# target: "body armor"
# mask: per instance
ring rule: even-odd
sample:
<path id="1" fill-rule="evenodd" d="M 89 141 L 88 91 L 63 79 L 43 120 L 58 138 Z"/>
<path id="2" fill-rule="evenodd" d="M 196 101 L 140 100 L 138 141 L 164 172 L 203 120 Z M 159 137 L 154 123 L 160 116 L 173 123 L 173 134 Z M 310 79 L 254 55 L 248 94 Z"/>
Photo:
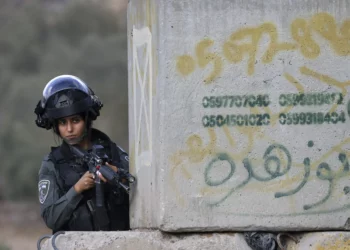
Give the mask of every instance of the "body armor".
<path id="1" fill-rule="evenodd" d="M 93 188 L 82 193 L 84 197 L 80 202 L 69 221 L 61 230 L 72 231 L 122 230 L 129 230 L 129 215 L 128 211 L 129 205 L 128 195 L 118 186 L 113 186 L 107 182 L 104 185 L 105 204 L 104 209 L 96 210 L 95 201 L 95 189 Z M 53 148 L 49 157 L 54 162 L 56 171 L 56 179 L 62 195 L 68 192 L 71 187 L 74 186 L 84 173 L 88 171 L 88 167 L 72 154 L 68 145 L 64 141 L 61 146 Z M 127 154 L 123 151 L 113 142 L 99 139 L 98 143 L 104 147 L 109 158 L 109 162 L 113 165 L 124 168 L 128 170 Z M 94 130 L 95 134 L 97 132 L 103 134 L 97 130 Z"/>

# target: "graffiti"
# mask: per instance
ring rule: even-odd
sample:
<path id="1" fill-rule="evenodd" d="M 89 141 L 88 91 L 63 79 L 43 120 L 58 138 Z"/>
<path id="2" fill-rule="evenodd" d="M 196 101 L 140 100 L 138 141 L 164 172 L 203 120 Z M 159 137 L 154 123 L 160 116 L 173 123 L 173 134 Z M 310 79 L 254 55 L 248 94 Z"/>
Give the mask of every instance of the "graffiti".
<path id="1" fill-rule="evenodd" d="M 230 158 L 230 156 L 224 153 L 220 154 L 218 154 L 209 164 L 207 168 L 205 170 L 205 175 L 204 173 L 205 179 L 205 181 L 208 186 L 216 186 L 220 185 L 224 183 L 232 177 L 234 173 L 235 169 L 235 165 L 234 161 Z M 217 162 L 218 161 L 226 161 L 229 163 L 230 167 L 230 172 L 227 177 L 226 176 L 223 180 L 217 181 L 212 181 L 210 177 L 209 176 L 210 172 L 213 167 L 215 162 Z"/>
<path id="2" fill-rule="evenodd" d="M 346 56 L 350 56 L 350 19 L 336 21 L 334 17 L 327 13 L 316 13 L 307 18 L 293 18 L 287 30 L 280 30 L 281 26 L 270 22 L 258 23 L 252 26 L 239 27 L 216 40 L 208 37 L 195 43 L 193 50 L 178 56 L 176 61 L 177 77 L 198 83 L 198 79 L 207 84 L 215 82 L 213 86 L 201 86 L 194 88 L 196 102 L 190 112 L 198 112 L 198 116 L 191 118 L 194 133 L 186 138 L 186 144 L 178 148 L 170 157 L 171 168 L 169 179 L 178 204 L 191 206 L 192 202 L 202 202 L 209 205 L 215 211 L 234 215 L 253 216 L 292 216 L 327 213 L 348 210 L 350 206 L 348 202 L 350 186 L 347 180 L 350 175 L 348 160 L 350 141 L 347 137 L 346 128 L 350 114 L 350 101 L 347 96 L 350 83 L 347 72 L 344 71 Z M 185 187 L 186 181 L 177 181 L 178 176 L 188 180 L 188 187 L 197 188 L 190 195 Z M 256 199 L 257 208 L 244 210 L 253 203 L 246 201 L 247 197 Z M 289 203 L 276 212 L 268 209 L 285 203 Z M 228 64 L 232 73 L 223 71 Z M 263 64 L 265 69 L 272 68 L 265 72 L 259 71 Z M 339 60 L 339 68 L 332 63 L 338 64 L 334 59 Z M 268 210 L 261 210 L 266 205 Z M 236 205 L 243 203 L 242 207 Z"/>
<path id="3" fill-rule="evenodd" d="M 183 75 L 188 75 L 194 71 L 195 69 L 195 61 L 191 56 L 187 55 L 182 55 L 184 56 L 180 56 L 177 61 L 177 70 Z"/>
<path id="4" fill-rule="evenodd" d="M 265 52 L 262 56 L 261 61 L 264 65 L 271 63 L 277 54 L 284 51 L 300 51 L 301 55 L 308 59 L 317 59 L 321 53 L 321 48 L 315 39 L 317 34 L 327 41 L 337 56 L 346 56 L 350 55 L 350 18 L 339 25 L 337 25 L 335 18 L 328 13 L 317 13 L 308 20 L 300 18 L 295 19 L 291 24 L 290 30 L 293 41 L 289 42 L 280 42 L 277 28 L 273 23 L 267 22 L 255 27 L 246 27 L 235 31 L 221 47 L 221 53 L 209 51 L 214 47 L 214 41 L 207 38 L 199 42 L 195 49 L 195 57 L 188 55 L 183 55 L 178 57 L 176 66 L 179 73 L 185 76 L 189 75 L 195 71 L 197 65 L 201 68 L 205 68 L 210 64 L 213 69 L 209 76 L 204 79 L 204 83 L 210 83 L 219 76 L 223 70 L 223 65 L 224 59 L 231 63 L 241 63 L 247 56 L 247 71 L 248 75 L 253 75 L 255 71 L 255 66 L 258 60 L 257 56 L 262 38 L 267 35 L 270 39 L 269 44 Z"/>
<path id="5" fill-rule="evenodd" d="M 304 174 L 299 178 L 292 178 L 288 185 L 281 185 L 287 190 L 283 191 L 278 191 L 273 194 L 276 199 L 282 199 L 285 197 L 291 197 L 297 194 L 306 186 L 309 181 L 313 181 L 316 177 L 320 181 L 324 181 L 328 182 L 328 189 L 321 198 L 316 202 L 303 204 L 303 210 L 306 212 L 293 213 L 289 215 L 313 214 L 313 209 L 317 208 L 328 201 L 334 192 L 336 183 L 341 179 L 348 178 L 350 173 L 349 172 L 350 167 L 346 153 L 341 148 L 345 145 L 350 143 L 350 139 L 348 138 L 332 148 L 333 149 L 322 156 L 319 160 L 312 162 L 310 158 L 306 157 L 303 162 Z M 271 144 L 265 151 L 262 158 L 263 162 L 259 165 L 254 165 L 248 157 L 243 158 L 241 162 L 248 176 L 235 186 L 227 190 L 222 197 L 208 204 L 215 207 L 223 203 L 232 195 L 250 184 L 253 180 L 271 185 L 268 182 L 280 183 L 286 177 L 293 166 L 298 166 L 298 164 L 292 163 L 292 156 L 287 148 L 280 144 Z M 198 144 L 187 153 L 192 155 L 196 151 L 202 152 L 201 157 L 210 156 L 211 160 L 206 166 L 204 170 L 204 182 L 209 187 L 219 187 L 227 183 L 231 179 L 235 178 L 235 174 L 239 165 L 236 164 L 237 160 L 232 157 L 232 154 L 223 152 L 213 153 L 210 145 L 204 146 L 199 138 L 196 138 Z M 211 174 L 217 172 L 216 167 L 222 162 L 227 162 L 229 167 L 226 175 L 218 179 L 212 178 Z M 337 170 L 332 170 L 329 165 L 325 161 L 331 154 L 337 152 L 340 165 Z M 350 206 L 350 204 L 330 210 L 317 210 L 315 214 L 347 210 Z M 257 174 L 257 170 L 261 167 L 265 170 L 265 174 Z M 348 195 L 350 189 L 347 185 L 342 192 Z M 293 188 L 288 189 L 286 188 L 297 181 L 300 182 Z M 314 146 L 314 141 L 308 141 L 307 146 L 310 148 Z M 197 158 L 192 158 L 191 162 L 198 162 L 200 159 L 197 154 Z M 187 178 L 192 178 L 191 174 L 187 172 Z M 249 215 L 244 213 L 236 215 Z M 282 216 L 289 216 L 287 213 Z M 313 178 L 311 173 L 315 173 Z M 278 216 L 277 213 L 272 216 Z M 259 214 L 254 215 L 259 216 Z"/>
<path id="6" fill-rule="evenodd" d="M 235 192 L 249 183 L 253 179 L 254 179 L 260 182 L 268 182 L 272 180 L 285 175 L 291 169 L 292 159 L 290 152 L 282 145 L 278 144 L 271 144 L 266 150 L 263 156 L 264 161 L 263 165 L 266 172 L 266 176 L 259 175 L 253 170 L 255 169 L 248 158 L 243 159 L 243 165 L 249 176 L 237 186 L 233 188 L 221 199 L 211 204 L 212 205 L 219 205 Z M 220 153 L 215 156 L 212 161 L 210 161 L 206 168 L 204 173 L 205 183 L 209 186 L 218 186 L 223 184 L 231 178 L 233 177 L 235 171 L 236 165 L 233 159 L 228 155 L 224 153 Z M 332 192 L 334 186 L 334 182 L 338 179 L 346 176 L 349 171 L 349 164 L 348 159 L 345 153 L 339 153 L 339 160 L 343 168 L 337 172 L 332 171 L 328 164 L 324 162 L 320 163 L 317 168 L 316 175 L 319 180 L 330 182 L 327 194 L 318 202 L 311 204 L 304 205 L 304 210 L 308 210 L 316 207 L 326 202 L 329 198 Z M 306 184 L 309 178 L 311 170 L 311 163 L 309 158 L 304 158 L 304 175 L 302 180 L 296 188 L 285 192 L 275 192 L 275 198 L 280 198 L 293 195 L 299 192 Z M 230 166 L 230 172 L 226 177 L 218 181 L 211 181 L 210 173 L 218 161 L 227 161 Z M 284 167 L 282 165 L 282 157 L 277 154 L 271 154 L 276 150 L 281 152 L 287 160 Z"/>
<path id="7" fill-rule="evenodd" d="M 328 186 L 323 196 L 316 201 L 304 204 L 302 208 L 305 212 L 294 212 L 290 214 L 309 214 L 331 199 L 339 179 L 349 176 L 349 166 L 346 154 L 342 146 L 350 142 L 349 138 L 334 146 L 326 153 L 312 161 L 310 157 L 306 157 L 302 163 L 291 162 L 291 166 L 303 169 L 299 175 L 288 177 L 291 159 L 289 151 L 283 146 L 271 140 L 264 130 L 264 126 L 258 126 L 258 108 L 266 110 L 265 116 L 269 118 L 268 126 L 273 127 L 278 124 L 283 125 L 314 125 L 339 123 L 344 124 L 346 120 L 345 113 L 350 114 L 350 100 L 344 104 L 347 93 L 346 87 L 350 85 L 349 81 L 340 81 L 324 74 L 319 73 L 307 67 L 300 67 L 300 73 L 305 76 L 313 78 L 329 86 L 340 88 L 340 92 L 305 93 L 303 84 L 285 72 L 284 77 L 297 89 L 298 93 L 288 94 L 280 94 L 276 104 L 283 109 L 275 113 L 270 110 L 270 106 L 263 107 L 250 107 L 248 95 L 246 108 L 250 109 L 251 113 L 246 116 L 242 113 L 238 125 L 237 118 L 230 115 L 204 115 L 202 121 L 203 126 L 207 127 L 209 136 L 207 145 L 205 145 L 201 137 L 197 135 L 190 136 L 187 141 L 188 150 L 179 150 L 172 158 L 173 166 L 171 170 L 172 177 L 178 169 L 185 178 L 190 180 L 195 177 L 187 167 L 197 163 L 204 163 L 204 182 L 208 188 L 216 188 L 218 192 L 203 187 L 202 194 L 207 195 L 215 193 L 223 196 L 214 200 L 210 199 L 209 206 L 216 206 L 222 204 L 231 196 L 239 191 L 252 186 L 252 179 L 265 184 L 275 182 L 267 185 L 271 188 L 263 190 L 274 190 L 274 197 L 281 200 L 285 197 L 293 197 L 301 191 L 312 179 L 326 182 Z M 255 143 L 265 138 L 272 143 L 266 151 L 260 164 L 252 161 L 248 156 L 254 148 Z M 212 109 L 223 107 L 227 99 L 226 107 L 229 108 L 231 100 L 229 96 L 207 96 L 202 99 L 202 104 Z M 290 112 L 294 107 L 301 106 L 318 106 L 328 105 L 329 112 Z M 239 170 L 237 163 L 241 163 L 245 172 L 249 174 L 231 188 L 219 188 L 228 184 L 231 179 L 236 178 L 235 173 Z M 221 162 L 227 162 L 229 167 L 227 175 L 214 180 L 209 177 L 216 171 L 215 165 Z M 344 167 L 336 172 L 332 171 L 326 160 L 333 153 L 338 153 L 338 161 Z M 220 131 L 224 134 L 232 151 L 222 152 L 218 146 L 223 141 L 217 138 Z M 245 141 L 240 151 L 237 147 L 237 139 L 230 128 L 234 128 Z M 330 211 L 341 211 L 350 207 L 350 205 L 328 210 L 321 210 L 317 209 L 317 213 L 326 213 Z M 182 205 L 184 201 L 173 178 L 171 184 L 176 192 Z M 314 140 L 306 141 L 308 149 L 314 147 Z M 340 105 L 345 105 L 345 111 L 335 111 Z M 265 174 L 258 174 L 259 165 L 265 170 Z M 347 194 L 350 189 L 342 187 L 343 194 Z M 278 190 L 277 182 L 286 190 Z M 204 162 L 206 157 L 210 157 L 209 164 Z M 237 96 L 233 96 L 233 100 L 237 100 Z M 255 184 L 258 189 L 263 187 Z M 247 126 L 243 126 L 247 119 Z M 283 101 L 282 106 L 279 100 Z M 245 213 L 235 213 L 243 215 Z M 183 165 L 185 161 L 189 162 Z"/>
<path id="8" fill-rule="evenodd" d="M 205 39 L 197 44 L 196 49 L 196 55 L 198 66 L 201 68 L 205 68 L 208 64 L 213 63 L 213 70 L 211 74 L 203 80 L 206 84 L 210 82 L 219 75 L 220 75 L 223 69 L 223 59 L 214 53 L 210 53 L 206 50 L 211 47 L 215 42 L 209 39 Z M 177 64 L 177 69 L 180 73 L 184 75 L 188 75 L 194 71 L 196 66 L 196 62 L 191 56 L 187 55 L 182 56 L 178 57 Z"/>
<path id="9" fill-rule="evenodd" d="M 347 95 L 347 92 L 346 87 L 350 86 L 350 81 L 346 81 L 342 82 L 335 79 L 327 75 L 319 73 L 307 67 L 304 66 L 300 68 L 300 71 L 303 75 L 312 77 L 328 85 L 329 86 L 337 87 L 337 88 L 341 89 L 342 93 L 341 91 L 342 96 L 341 97 L 343 97 Z M 332 107 L 329 111 L 330 112 L 331 112 L 335 111 L 338 106 L 338 103 L 334 103 Z M 343 103 L 343 101 L 340 97 L 339 100 Z M 348 111 L 349 109 L 349 104 L 348 106 Z M 350 112 L 349 115 L 350 117 Z"/>
<path id="10" fill-rule="evenodd" d="M 135 125 L 134 129 L 135 147 L 135 166 L 137 171 L 140 168 L 141 164 L 150 166 L 150 157 L 152 154 L 152 84 L 153 80 L 152 71 L 153 73 L 152 64 L 152 35 L 148 27 L 139 30 L 134 27 L 133 32 L 133 78 L 132 85 L 134 106 L 133 115 L 133 121 Z M 143 69 L 140 69 L 140 66 L 138 54 L 138 48 L 142 48 L 146 50 L 145 60 Z M 141 128 L 146 126 L 146 136 L 141 136 Z M 150 153 L 142 159 L 139 154 L 146 151 Z"/>
<path id="11" fill-rule="evenodd" d="M 265 23 L 255 28 L 243 28 L 235 32 L 231 35 L 229 39 L 223 46 L 223 52 L 225 57 L 229 62 L 236 63 L 243 61 L 244 55 L 247 54 L 248 56 L 248 75 L 252 75 L 254 73 L 256 60 L 257 60 L 256 56 L 258 50 L 259 42 L 264 34 L 270 36 L 270 43 L 268 48 L 262 58 L 262 63 L 270 63 L 278 52 L 285 50 L 293 50 L 298 47 L 294 44 L 285 42 L 281 43 L 278 40 L 278 34 L 277 29 L 275 25 L 271 23 Z M 244 41 L 248 36 L 251 41 L 250 43 L 237 44 L 242 40 Z"/>

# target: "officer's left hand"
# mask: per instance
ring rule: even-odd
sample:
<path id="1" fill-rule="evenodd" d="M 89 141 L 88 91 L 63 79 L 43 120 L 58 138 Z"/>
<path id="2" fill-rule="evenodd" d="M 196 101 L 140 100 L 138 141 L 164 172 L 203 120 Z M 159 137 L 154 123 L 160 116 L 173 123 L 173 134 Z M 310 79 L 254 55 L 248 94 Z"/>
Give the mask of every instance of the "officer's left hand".
<path id="1" fill-rule="evenodd" d="M 116 166 L 112 165 L 107 162 L 106 161 L 106 165 L 112 169 L 113 171 L 117 172 L 118 170 L 118 168 Z M 100 178 L 103 182 L 107 182 L 106 178 L 104 177 L 103 176 L 99 171 L 98 174 Z"/>

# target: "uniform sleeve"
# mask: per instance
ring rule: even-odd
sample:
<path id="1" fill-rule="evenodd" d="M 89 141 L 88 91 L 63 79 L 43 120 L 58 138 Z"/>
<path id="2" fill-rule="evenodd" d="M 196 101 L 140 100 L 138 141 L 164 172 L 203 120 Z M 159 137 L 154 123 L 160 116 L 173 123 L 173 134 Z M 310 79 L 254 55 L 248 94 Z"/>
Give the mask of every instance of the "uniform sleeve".
<path id="1" fill-rule="evenodd" d="M 70 219 L 74 211 L 83 197 L 83 195 L 76 192 L 73 186 L 66 194 L 62 194 L 59 188 L 56 178 L 54 164 L 52 161 L 47 158 L 45 158 L 42 163 L 41 168 L 39 172 L 39 181 L 38 185 L 39 193 L 39 199 L 41 206 L 41 215 L 45 222 L 48 227 L 54 231 L 59 231 Z"/>

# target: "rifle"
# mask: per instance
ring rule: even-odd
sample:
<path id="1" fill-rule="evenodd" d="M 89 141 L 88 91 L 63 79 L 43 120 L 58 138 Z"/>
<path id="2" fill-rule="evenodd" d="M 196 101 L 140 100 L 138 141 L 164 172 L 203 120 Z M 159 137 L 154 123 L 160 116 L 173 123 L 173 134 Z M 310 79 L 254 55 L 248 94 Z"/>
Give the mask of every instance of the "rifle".
<path id="1" fill-rule="evenodd" d="M 96 199 L 96 207 L 104 207 L 104 200 L 103 187 L 101 181 L 97 172 L 98 171 L 104 176 L 107 181 L 113 185 L 120 186 L 129 194 L 130 187 L 121 182 L 126 179 L 130 184 L 136 181 L 135 177 L 131 175 L 128 171 L 120 167 L 119 167 L 117 172 L 113 171 L 109 166 L 105 165 L 109 157 L 105 154 L 104 147 L 100 145 L 92 145 L 92 152 L 87 152 L 74 146 L 70 146 L 70 147 L 74 154 L 83 160 L 87 164 L 89 168 L 89 172 L 95 174 Z"/>

